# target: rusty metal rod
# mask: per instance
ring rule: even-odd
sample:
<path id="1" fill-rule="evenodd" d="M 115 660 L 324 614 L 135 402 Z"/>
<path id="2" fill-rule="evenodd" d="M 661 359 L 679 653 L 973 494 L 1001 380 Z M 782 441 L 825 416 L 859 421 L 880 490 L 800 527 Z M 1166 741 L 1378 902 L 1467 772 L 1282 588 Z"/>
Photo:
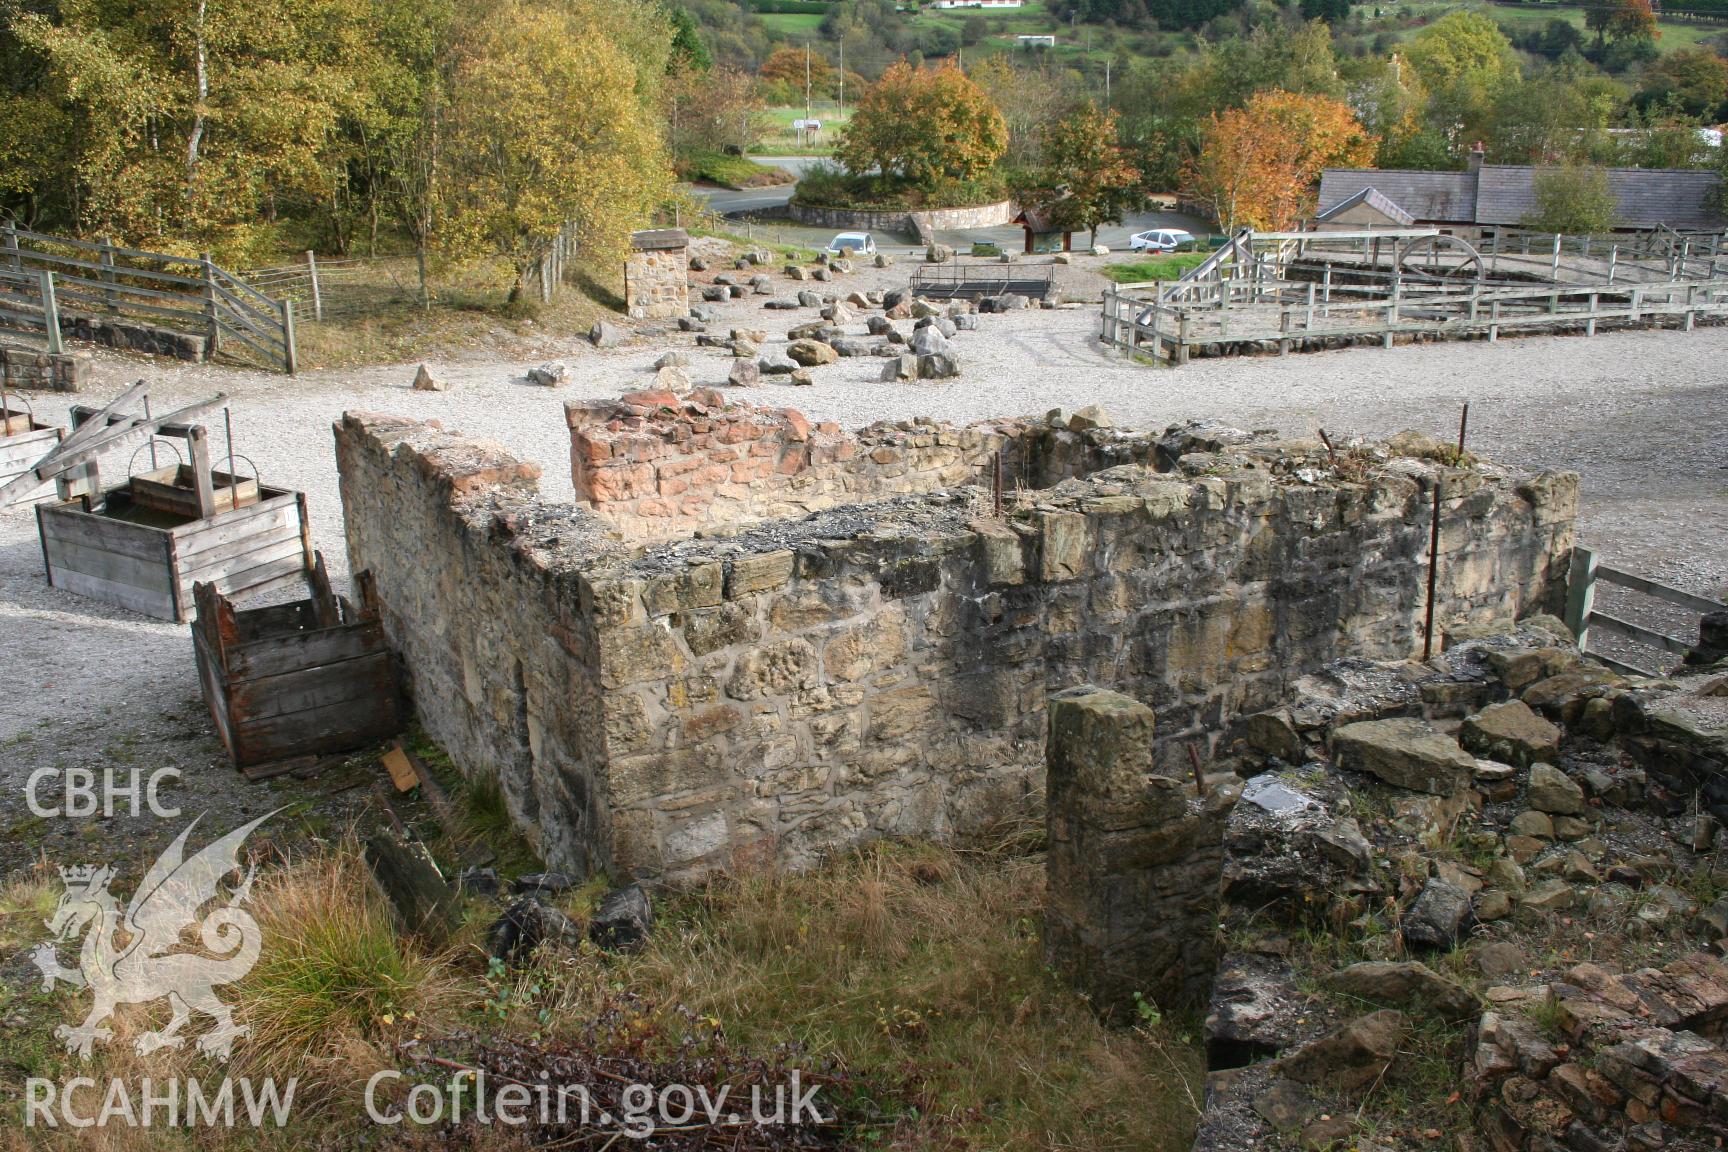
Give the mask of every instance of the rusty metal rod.
<path id="1" fill-rule="evenodd" d="M 1004 482 L 1001 452 L 999 448 L 994 454 L 993 475 L 993 491 L 994 517 L 1000 519 L 1003 514 L 1003 490 Z"/>
<path id="2" fill-rule="evenodd" d="M 228 472 L 230 479 L 230 511 L 236 510 L 238 506 L 236 469 L 232 427 L 231 408 L 225 406 L 223 410 L 225 427 L 225 435 L 228 451 Z"/>
<path id="3" fill-rule="evenodd" d="M 1185 745 L 1193 767 L 1196 795 L 1201 797 L 1205 795 L 1202 765 L 1196 746 L 1192 743 Z"/>
<path id="4" fill-rule="evenodd" d="M 1432 657 L 1434 632 L 1434 611 L 1437 592 L 1438 556 L 1440 544 L 1442 503 L 1445 479 L 1444 465 L 1436 477 L 1431 523 L 1429 562 L 1428 566 L 1425 611 L 1423 661 Z M 1464 402 L 1459 426 L 1458 449 L 1461 465 L 1467 429 L 1469 404 Z"/>
<path id="5" fill-rule="evenodd" d="M 149 442 L 150 458 L 152 472 L 158 468 L 158 462 L 155 431 L 152 430 Z M 151 407 L 149 397 L 147 393 L 143 398 L 143 411 L 146 422 L 151 420 Z"/>

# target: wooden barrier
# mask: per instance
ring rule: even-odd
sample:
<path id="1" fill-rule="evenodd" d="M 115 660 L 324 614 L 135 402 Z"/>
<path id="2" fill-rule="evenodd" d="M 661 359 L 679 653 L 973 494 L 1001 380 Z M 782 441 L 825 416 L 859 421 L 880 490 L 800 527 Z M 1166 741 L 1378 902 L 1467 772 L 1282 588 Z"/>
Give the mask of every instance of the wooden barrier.
<path id="1" fill-rule="evenodd" d="M 8 223 L 0 224 L 0 329 L 46 340 L 51 351 L 58 351 L 62 330 L 117 325 L 202 338 L 210 356 L 221 350 L 233 357 L 291 373 L 296 370 L 292 302 L 274 300 L 204 256 L 194 258 L 132 249 L 112 244 L 37 233 Z"/>
<path id="2" fill-rule="evenodd" d="M 1568 596 L 1565 621 L 1582 649 L 1618 671 L 1643 676 L 1656 676 L 1659 671 L 1642 668 L 1591 650 L 1592 632 L 1598 631 L 1679 657 L 1687 656 L 1694 643 L 1595 609 L 1597 583 L 1610 584 L 1702 616 L 1728 609 L 1728 605 L 1676 589 L 1638 575 L 1603 564 L 1594 551 L 1580 547 L 1573 548 L 1568 576 Z"/>

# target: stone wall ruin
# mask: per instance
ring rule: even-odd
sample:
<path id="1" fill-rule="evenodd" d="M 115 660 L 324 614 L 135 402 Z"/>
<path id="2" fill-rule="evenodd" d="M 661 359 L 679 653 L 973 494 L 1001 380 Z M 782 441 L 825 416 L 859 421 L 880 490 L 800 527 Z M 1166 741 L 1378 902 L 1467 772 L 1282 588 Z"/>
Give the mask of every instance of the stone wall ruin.
<path id="1" fill-rule="evenodd" d="M 1079 683 L 1111 687 L 1149 706 L 1158 718 L 1153 763 L 1177 777 L 1235 718 L 1274 706 L 1294 678 L 1342 655 L 1400 659 L 1419 649 L 1429 504 L 1437 477 L 1446 479 L 1438 615 L 1447 632 L 1489 626 L 1553 604 L 1571 544 L 1577 481 L 1569 475 L 1517 476 L 1366 449 L 1331 455 L 1321 445 L 1180 432 L 1160 438 L 1105 428 L 1005 420 L 965 429 L 918 420 L 850 436 L 794 416 L 703 398 L 618 409 L 579 426 L 588 442 L 625 446 L 625 468 L 652 466 L 654 494 L 633 480 L 585 508 L 540 497 L 535 467 L 426 423 L 352 412 L 335 428 L 351 566 L 375 571 L 387 626 L 404 657 L 423 724 L 468 775 L 496 775 L 512 812 L 549 864 L 666 880 L 687 880 L 753 857 L 801 867 L 842 846 L 882 834 L 961 840 L 1040 808 L 1048 694 Z M 703 508 L 650 517 L 639 501 L 664 498 L 665 462 L 696 459 L 693 438 L 743 422 L 775 468 L 745 481 L 713 480 L 732 535 L 677 536 L 719 517 Z M 960 486 L 1000 450 L 1008 476 L 1035 481 L 996 518 L 985 489 Z M 671 520 L 668 531 L 638 534 L 647 520 Z"/>

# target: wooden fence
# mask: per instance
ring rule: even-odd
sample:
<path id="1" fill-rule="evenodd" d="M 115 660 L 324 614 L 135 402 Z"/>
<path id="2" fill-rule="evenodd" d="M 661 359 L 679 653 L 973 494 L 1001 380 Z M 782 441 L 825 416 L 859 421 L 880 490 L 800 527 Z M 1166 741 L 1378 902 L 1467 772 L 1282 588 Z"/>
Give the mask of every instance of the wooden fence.
<path id="1" fill-rule="evenodd" d="M 1591 650 L 1592 632 L 1599 632 L 1683 658 L 1693 648 L 1695 640 L 1677 637 L 1596 609 L 1595 602 L 1598 582 L 1608 584 L 1700 616 L 1728 609 L 1728 605 L 1676 589 L 1638 575 L 1603 564 L 1593 550 L 1575 546 L 1570 561 L 1566 623 L 1576 637 L 1580 648 L 1620 672 L 1648 676 L 1658 675 L 1660 670 L 1646 669 Z"/>
<path id="2" fill-rule="evenodd" d="M 1593 337 L 1601 324 L 1654 326 L 1671 317 L 1689 331 L 1699 317 L 1728 317 L 1728 278 L 1697 281 L 1626 284 L 1610 289 L 1602 285 L 1429 288 L 1406 295 L 1396 281 L 1389 297 L 1335 299 L 1329 283 L 1241 280 L 1220 282 L 1208 306 L 1173 304 L 1135 294 L 1158 286 L 1142 283 L 1105 289 L 1100 340 L 1125 352 L 1179 365 L 1209 346 L 1263 344 L 1283 355 L 1298 349 L 1376 340 L 1389 349 L 1397 337 L 1460 338 L 1483 335 L 1492 342 L 1504 331 L 1551 331 L 1576 328 Z"/>
<path id="3" fill-rule="evenodd" d="M 203 337 L 210 355 L 222 354 L 293 374 L 296 369 L 293 301 L 273 299 L 204 256 L 186 257 L 136 250 L 112 244 L 42 234 L 0 223 L 0 330 L 29 339 L 45 340 L 51 350 L 58 351 L 63 330 L 84 322 L 117 324 Z"/>

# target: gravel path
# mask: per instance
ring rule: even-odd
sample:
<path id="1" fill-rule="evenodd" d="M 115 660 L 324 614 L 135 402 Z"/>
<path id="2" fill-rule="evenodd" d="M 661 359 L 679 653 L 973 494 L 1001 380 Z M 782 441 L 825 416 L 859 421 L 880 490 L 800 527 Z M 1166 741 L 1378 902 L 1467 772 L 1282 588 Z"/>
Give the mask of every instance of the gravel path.
<path id="1" fill-rule="evenodd" d="M 850 426 L 923 414 L 956 421 L 1102 403 L 1121 424 L 1154 428 L 1195 417 L 1298 434 L 1386 435 L 1408 427 L 1451 436 L 1462 400 L 1471 401 L 1471 447 L 1521 467 L 1573 467 L 1585 476 L 1584 540 L 1618 564 L 1700 593 L 1719 595 L 1728 585 L 1728 394 L 1728 328 L 1525 339 L 1195 362 L 1180 370 L 1147 368 L 1105 353 L 1092 340 L 1097 310 L 1086 307 L 981 316 L 981 331 L 957 336 L 965 373 L 955 381 L 899 384 L 879 382 L 880 359 L 844 360 L 816 371 L 816 385 L 800 388 L 768 382 L 738 395 L 755 402 L 787 405 Z M 723 382 L 729 359 L 680 333 L 600 353 L 573 337 L 547 346 L 571 365 L 575 384 L 554 391 L 525 383 L 527 365 L 484 356 L 433 362 L 452 392 L 412 392 L 413 364 L 285 377 L 218 367 L 145 362 L 102 351 L 89 400 L 105 398 L 140 376 L 152 380 L 159 410 L 225 389 L 233 398 L 238 450 L 255 460 L 267 482 L 308 492 L 315 538 L 334 575 L 347 572 L 330 425 L 350 408 L 441 420 L 447 428 L 494 440 L 544 467 L 543 490 L 555 496 L 571 490 L 562 403 L 645 384 L 651 364 L 670 345 L 690 350 L 697 384 Z M 153 621 L 46 587 L 32 512 L 0 510 L 0 659 L 10 672 L 9 689 L 0 695 L 0 827 L 18 794 L 13 783 L 34 766 L 89 755 L 118 734 L 131 733 L 160 756 L 202 721 L 187 629 Z M 764 312 L 757 297 L 724 305 L 725 321 L 778 334 L 811 314 Z M 217 784 L 234 778 L 206 737 L 188 754 Z M 904 281 L 905 270 L 872 270 L 836 285 L 845 289 Z M 66 398 L 33 395 L 39 415 L 64 423 Z M 123 476 L 126 461 L 104 460 L 108 481 Z M 219 426 L 213 433 L 213 455 L 224 452 Z"/>

